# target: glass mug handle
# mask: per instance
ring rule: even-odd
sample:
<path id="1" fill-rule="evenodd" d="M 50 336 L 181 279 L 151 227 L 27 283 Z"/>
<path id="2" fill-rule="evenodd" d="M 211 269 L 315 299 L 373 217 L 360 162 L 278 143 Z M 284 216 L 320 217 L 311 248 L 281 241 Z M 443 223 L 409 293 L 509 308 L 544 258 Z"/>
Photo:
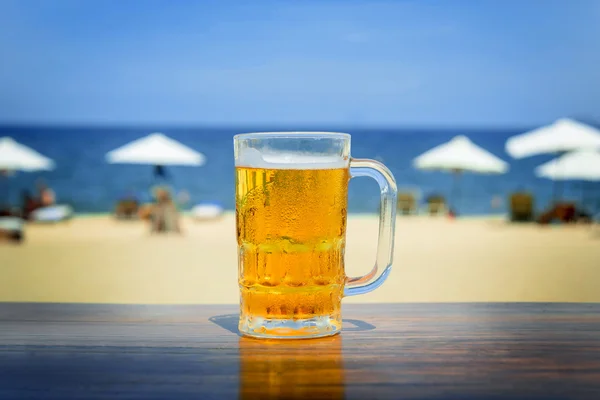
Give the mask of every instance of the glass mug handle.
<path id="1" fill-rule="evenodd" d="M 362 294 L 370 292 L 380 287 L 387 278 L 391 271 L 393 258 L 397 200 L 397 187 L 393 175 L 386 166 L 377 161 L 368 159 L 350 159 L 350 174 L 351 178 L 362 176 L 370 177 L 376 180 L 380 188 L 381 199 L 379 225 L 379 233 L 376 260 L 374 267 L 368 274 L 360 277 L 347 277 L 344 292 L 344 296 L 350 296 Z"/>

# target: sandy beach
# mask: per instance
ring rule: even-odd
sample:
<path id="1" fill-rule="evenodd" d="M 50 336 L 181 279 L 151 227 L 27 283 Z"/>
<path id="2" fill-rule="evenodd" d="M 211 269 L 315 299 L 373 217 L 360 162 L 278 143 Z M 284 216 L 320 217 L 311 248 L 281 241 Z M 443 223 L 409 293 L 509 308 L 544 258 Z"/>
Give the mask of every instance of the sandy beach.
<path id="1" fill-rule="evenodd" d="M 0 248 L 0 302 L 41 302 L 213 304 L 238 302 L 236 245 L 234 215 L 226 214 L 221 220 L 201 223 L 184 217 L 185 236 L 150 236 L 146 225 L 140 221 L 128 222 L 116 221 L 107 216 L 76 218 L 67 223 L 49 226 L 27 225 L 25 244 L 18 246 L 3 244 Z M 394 269 L 387 282 L 379 289 L 366 295 L 347 298 L 343 302 L 484 302 L 525 301 L 600 302 L 600 229 L 583 226 L 560 226 L 512 225 L 498 219 L 477 219 L 453 220 L 425 217 L 398 217 Z M 378 223 L 376 216 L 353 215 L 349 217 L 346 257 L 346 273 L 351 276 L 365 274 L 371 267 L 375 257 Z"/>

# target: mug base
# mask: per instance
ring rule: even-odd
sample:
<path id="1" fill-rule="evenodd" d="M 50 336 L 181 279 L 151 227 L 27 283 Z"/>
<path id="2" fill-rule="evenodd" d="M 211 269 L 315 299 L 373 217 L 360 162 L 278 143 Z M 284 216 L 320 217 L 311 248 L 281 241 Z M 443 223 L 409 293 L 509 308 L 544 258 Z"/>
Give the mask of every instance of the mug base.
<path id="1" fill-rule="evenodd" d="M 304 339 L 325 337 L 335 335 L 341 332 L 341 321 L 329 315 L 323 316 L 318 316 L 306 319 L 274 319 L 252 316 L 247 316 L 241 315 L 238 329 L 241 334 L 255 338 L 272 339 Z"/>

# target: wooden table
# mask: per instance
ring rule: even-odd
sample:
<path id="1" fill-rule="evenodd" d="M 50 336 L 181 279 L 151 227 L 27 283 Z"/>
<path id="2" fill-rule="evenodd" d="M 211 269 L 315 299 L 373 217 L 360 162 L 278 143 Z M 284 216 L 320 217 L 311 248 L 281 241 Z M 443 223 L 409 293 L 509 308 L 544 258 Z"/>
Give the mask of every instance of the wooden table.
<path id="1" fill-rule="evenodd" d="M 246 399 L 262 398 L 397 399 L 600 399 L 600 304 L 420 304 L 344 305 L 344 332 L 336 337 L 299 341 L 263 341 L 237 336 L 237 306 L 183 306 L 18 304 L 2 303 L 0 307 L 0 399 Z"/>

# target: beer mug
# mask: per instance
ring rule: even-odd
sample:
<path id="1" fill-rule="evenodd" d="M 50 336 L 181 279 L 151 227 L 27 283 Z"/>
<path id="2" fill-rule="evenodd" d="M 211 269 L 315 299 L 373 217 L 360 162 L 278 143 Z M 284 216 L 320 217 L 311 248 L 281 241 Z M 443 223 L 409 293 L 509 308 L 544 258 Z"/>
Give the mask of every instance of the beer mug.
<path id="1" fill-rule="evenodd" d="M 367 293 L 379 287 L 387 278 L 392 267 L 397 190 L 393 174 L 382 164 L 374 160 L 350 158 L 350 134 L 321 132 L 267 132 L 241 134 L 234 136 L 234 148 L 236 179 L 236 218 L 240 299 L 239 331 L 244 335 L 261 338 L 310 338 L 328 336 L 339 333 L 342 327 L 341 306 L 342 297 Z M 358 176 L 367 176 L 376 180 L 380 188 L 379 238 L 375 265 L 367 275 L 359 277 L 346 277 L 344 263 L 349 179 Z"/>

